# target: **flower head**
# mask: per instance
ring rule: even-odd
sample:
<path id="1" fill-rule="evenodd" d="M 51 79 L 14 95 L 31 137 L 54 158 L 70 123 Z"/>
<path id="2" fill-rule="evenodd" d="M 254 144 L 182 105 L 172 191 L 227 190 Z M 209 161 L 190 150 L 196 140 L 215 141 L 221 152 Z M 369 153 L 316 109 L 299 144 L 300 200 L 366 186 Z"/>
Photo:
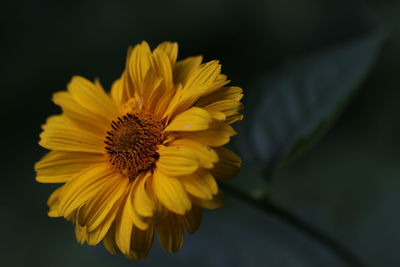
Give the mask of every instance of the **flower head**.
<path id="1" fill-rule="evenodd" d="M 75 234 L 79 242 L 95 245 L 102 241 L 107 250 L 114 254 L 120 252 L 132 260 L 146 258 L 156 233 L 163 248 L 169 252 L 179 251 L 183 243 L 183 230 L 193 234 L 201 223 L 202 209 L 213 209 L 221 206 L 222 196 L 215 179 L 232 177 L 238 172 L 242 160 L 232 152 L 223 147 L 235 133 L 230 124 L 242 119 L 240 112 L 242 93 L 240 88 L 226 86 L 229 82 L 221 72 L 221 67 L 217 60 L 202 64 L 202 57 L 192 57 L 177 62 L 177 43 L 164 42 L 152 51 L 145 41 L 129 51 L 125 69 L 120 79 L 113 83 L 110 94 L 106 93 L 98 81 L 92 82 L 81 77 L 73 77 L 68 86 L 68 90 L 55 93 L 52 100 L 62 108 L 62 114 L 49 117 L 40 136 L 40 145 L 50 150 L 35 166 L 37 174 L 36 180 L 43 183 L 63 183 L 48 199 L 50 217 L 63 217 L 75 224 Z"/>

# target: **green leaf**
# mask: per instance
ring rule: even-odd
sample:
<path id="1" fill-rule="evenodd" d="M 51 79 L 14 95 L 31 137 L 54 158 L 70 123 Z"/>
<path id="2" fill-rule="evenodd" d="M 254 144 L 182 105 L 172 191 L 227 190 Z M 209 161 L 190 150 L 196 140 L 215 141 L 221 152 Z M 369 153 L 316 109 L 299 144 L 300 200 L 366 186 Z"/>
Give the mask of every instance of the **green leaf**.
<path id="1" fill-rule="evenodd" d="M 376 58 L 385 35 L 378 28 L 368 32 L 310 55 L 308 55 L 286 64 L 275 73 L 262 78 L 257 81 L 245 97 L 245 119 L 239 126 L 239 135 L 235 144 L 236 148 L 243 158 L 255 168 L 262 171 L 269 171 L 280 162 L 293 159 L 309 148 L 313 144 L 327 131 L 354 94 L 354 90 L 363 80 Z"/>
<path id="2" fill-rule="evenodd" d="M 345 98 L 345 99 L 340 102 L 334 110 L 327 118 L 322 119 L 312 133 L 305 137 L 301 138 L 297 142 L 293 147 L 288 155 L 278 165 L 284 165 L 289 163 L 297 158 L 307 151 L 316 143 L 330 130 L 334 123 L 340 116 L 342 114 L 358 91 L 359 87 L 357 86 L 355 89 L 351 90 L 349 94 Z"/>

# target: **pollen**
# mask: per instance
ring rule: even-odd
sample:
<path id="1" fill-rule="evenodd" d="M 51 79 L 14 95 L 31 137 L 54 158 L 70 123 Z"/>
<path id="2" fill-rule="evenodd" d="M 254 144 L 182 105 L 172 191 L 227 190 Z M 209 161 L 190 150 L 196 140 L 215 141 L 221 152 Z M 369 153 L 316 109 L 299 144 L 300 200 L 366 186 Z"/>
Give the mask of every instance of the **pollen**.
<path id="1" fill-rule="evenodd" d="M 125 175 L 130 179 L 134 179 L 140 172 L 151 168 L 156 160 L 159 156 L 157 152 L 157 145 L 161 144 L 164 138 L 163 133 L 164 126 L 160 120 L 155 119 L 152 113 L 140 111 L 142 112 L 128 113 L 121 117 L 119 117 L 111 123 L 111 129 L 107 133 L 105 142 L 105 148 L 109 161 L 114 167 L 116 169 Z"/>

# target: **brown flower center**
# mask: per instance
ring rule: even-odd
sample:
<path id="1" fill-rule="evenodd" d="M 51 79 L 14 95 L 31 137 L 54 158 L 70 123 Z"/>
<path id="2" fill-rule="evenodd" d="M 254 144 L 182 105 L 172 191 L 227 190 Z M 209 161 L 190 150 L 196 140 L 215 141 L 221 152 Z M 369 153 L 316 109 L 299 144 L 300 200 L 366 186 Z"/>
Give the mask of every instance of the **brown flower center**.
<path id="1" fill-rule="evenodd" d="M 105 143 L 106 144 L 105 149 L 110 162 L 113 166 L 131 179 L 135 178 L 139 172 L 147 169 L 151 167 L 159 156 L 157 152 L 157 145 L 161 144 L 164 138 L 163 135 L 163 125 L 160 120 L 154 119 L 151 113 L 140 111 L 142 112 L 128 113 L 114 121 L 111 124 L 111 130 L 107 132 Z"/>

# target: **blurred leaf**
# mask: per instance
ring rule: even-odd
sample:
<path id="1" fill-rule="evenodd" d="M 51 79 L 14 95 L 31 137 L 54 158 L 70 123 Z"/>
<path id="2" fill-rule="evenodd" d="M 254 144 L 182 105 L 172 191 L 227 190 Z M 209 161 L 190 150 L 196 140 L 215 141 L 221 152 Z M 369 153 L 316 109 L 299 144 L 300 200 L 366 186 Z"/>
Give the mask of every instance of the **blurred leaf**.
<path id="1" fill-rule="evenodd" d="M 321 120 L 318 125 L 312 133 L 305 137 L 300 139 L 294 146 L 284 160 L 280 161 L 280 165 L 284 165 L 291 162 L 304 153 L 309 149 L 317 142 L 328 132 L 335 122 L 347 107 L 351 101 L 358 91 L 359 87 L 357 86 L 352 91 L 351 89 L 349 94 L 337 105 L 332 113 L 328 117 Z"/>
<path id="2" fill-rule="evenodd" d="M 257 169 L 261 171 L 267 171 L 287 157 L 292 158 L 300 154 L 322 136 L 344 108 L 354 94 L 352 92 L 361 82 L 369 70 L 377 55 L 384 36 L 380 30 L 375 29 L 351 39 L 313 54 L 298 59 L 285 65 L 277 72 L 260 79 L 246 96 L 245 109 L 245 119 L 239 127 L 239 137 L 235 140 L 237 149 L 244 159 Z"/>

